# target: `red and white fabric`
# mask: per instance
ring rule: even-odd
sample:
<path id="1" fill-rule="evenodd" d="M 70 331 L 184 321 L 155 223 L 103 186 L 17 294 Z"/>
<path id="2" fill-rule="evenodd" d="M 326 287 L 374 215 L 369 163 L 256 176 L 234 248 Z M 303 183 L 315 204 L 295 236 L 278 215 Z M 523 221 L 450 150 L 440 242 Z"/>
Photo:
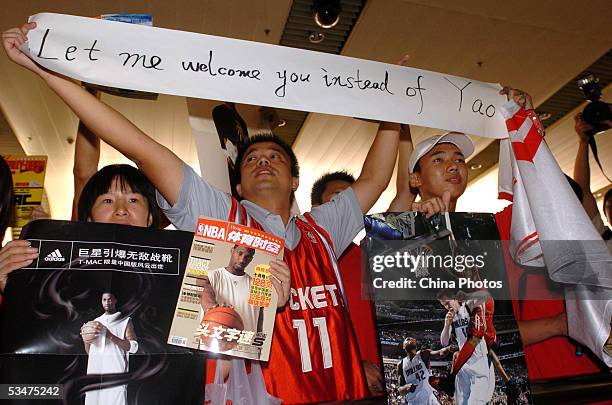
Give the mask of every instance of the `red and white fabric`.
<path id="1" fill-rule="evenodd" d="M 511 100 L 500 109 L 508 127 L 509 139 L 501 140 L 500 153 L 499 197 L 511 197 L 513 202 L 510 245 L 510 253 L 515 262 L 521 265 L 541 267 L 546 266 L 550 279 L 565 285 L 565 298 L 569 336 L 587 347 L 611 368 L 612 359 L 603 347 L 610 333 L 610 320 L 612 316 L 612 260 L 606 246 L 577 198 L 544 140 L 544 130 L 534 111 L 521 108 Z"/>

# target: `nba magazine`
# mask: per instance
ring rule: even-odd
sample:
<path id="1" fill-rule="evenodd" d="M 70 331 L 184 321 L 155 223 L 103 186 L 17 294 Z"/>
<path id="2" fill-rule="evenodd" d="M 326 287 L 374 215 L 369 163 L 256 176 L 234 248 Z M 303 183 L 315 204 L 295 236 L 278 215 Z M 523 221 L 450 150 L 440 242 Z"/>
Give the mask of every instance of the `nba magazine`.
<path id="1" fill-rule="evenodd" d="M 498 231 L 492 214 L 455 213 L 433 216 L 430 220 L 417 212 L 371 214 L 365 218 L 366 236 L 364 243 L 372 285 L 370 289 L 375 299 L 376 320 L 384 368 L 384 374 L 389 404 L 465 404 L 478 403 L 501 404 L 531 404 L 532 400 L 522 344 L 507 290 L 507 281 Z"/>
<path id="2" fill-rule="evenodd" d="M 284 240 L 262 231 L 226 221 L 200 217 L 196 229 L 168 340 L 170 344 L 248 359 L 267 361 L 269 356 L 278 298 L 270 277 L 269 262 L 274 259 L 282 259 Z"/>
<path id="3" fill-rule="evenodd" d="M 22 236 L 39 249 L 39 257 L 30 267 L 14 271 L 9 277 L 0 308 L 0 384 L 61 384 L 61 395 L 50 397 L 43 403 L 100 405 L 115 404 L 200 404 L 204 403 L 205 359 L 204 353 L 166 344 L 193 234 L 188 232 L 156 230 L 112 224 L 41 220 L 31 223 L 23 229 Z M 4 398 L 4 402 L 22 405 L 42 403 L 37 399 L 20 397 L 14 400 Z"/>

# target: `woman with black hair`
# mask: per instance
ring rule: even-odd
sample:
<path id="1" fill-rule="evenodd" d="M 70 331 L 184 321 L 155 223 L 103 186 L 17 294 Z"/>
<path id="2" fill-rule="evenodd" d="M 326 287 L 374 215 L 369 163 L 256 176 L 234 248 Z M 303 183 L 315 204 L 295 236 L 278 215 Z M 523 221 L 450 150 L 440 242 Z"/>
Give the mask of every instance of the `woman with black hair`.
<path id="1" fill-rule="evenodd" d="M 112 223 L 143 227 L 159 228 L 162 216 L 155 199 L 155 190 L 152 184 L 141 171 L 129 165 L 123 164 L 106 166 L 92 176 L 82 190 L 77 206 L 78 220 L 83 221 L 103 223 Z M 4 289 L 8 274 L 33 262 L 38 256 L 38 250 L 30 246 L 30 242 L 23 240 L 13 240 L 0 250 L 0 294 Z M 4 217 L 4 205 L 2 205 L 2 217 Z M 3 177 L 2 188 L 5 182 Z M 8 174 L 10 180 L 10 170 Z"/>
<path id="2" fill-rule="evenodd" d="M 161 214 L 155 199 L 155 188 L 142 172 L 132 166 L 124 164 L 107 165 L 93 175 L 82 190 L 77 207 L 77 220 L 104 223 L 113 223 L 144 227 L 159 228 L 160 224 Z"/>

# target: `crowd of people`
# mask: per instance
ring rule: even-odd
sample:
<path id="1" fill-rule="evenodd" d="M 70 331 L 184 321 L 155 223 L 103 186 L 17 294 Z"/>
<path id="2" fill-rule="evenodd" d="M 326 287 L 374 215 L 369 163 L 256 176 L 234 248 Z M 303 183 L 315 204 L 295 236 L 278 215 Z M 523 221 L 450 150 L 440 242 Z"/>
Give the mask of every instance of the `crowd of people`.
<path id="1" fill-rule="evenodd" d="M 408 126 L 382 122 L 359 175 L 353 180 L 343 176 L 319 186 L 322 202 L 303 216 L 294 216 L 291 210 L 295 191 L 299 185 L 299 165 L 291 146 L 272 133 L 250 137 L 238 151 L 236 158 L 236 198 L 215 188 L 185 163 L 168 147 L 157 142 L 81 86 L 39 66 L 19 49 L 36 24 L 31 23 L 2 33 L 3 47 L 10 60 L 38 75 L 82 120 L 75 152 L 75 220 L 155 228 L 163 227 L 166 218 L 178 229 L 192 232 L 200 215 L 247 224 L 285 239 L 284 261 L 270 263 L 270 270 L 279 305 L 269 362 L 261 367 L 268 394 L 290 403 L 342 401 L 379 395 L 384 392 L 383 374 L 390 403 L 402 403 L 405 395 L 394 382 L 400 379 L 394 363 L 385 361 L 382 376 L 379 358 L 366 359 L 363 341 L 353 331 L 362 323 L 372 319 L 373 313 L 348 313 L 342 299 L 332 291 L 342 291 L 342 282 L 334 270 L 352 246 L 352 240 L 363 227 L 363 217 L 387 187 L 397 160 L 388 158 L 399 154 L 397 194 L 388 210 L 395 211 L 417 211 L 429 218 L 439 213 L 452 212 L 467 186 L 467 160 L 474 152 L 474 145 L 467 135 L 455 132 L 438 135 L 413 145 Z M 569 338 L 563 297 L 555 296 L 545 303 L 523 302 L 515 308 L 515 317 L 521 330 L 530 378 L 541 379 L 594 373 L 608 369 L 605 360 L 576 356 L 574 344 Z M 609 237 L 589 188 L 588 150 L 583 145 L 588 126 L 577 116 L 576 127 L 581 143 L 573 176 L 583 190 L 582 204 L 601 235 Z M 10 273 L 29 265 L 39 254 L 25 239 L 6 243 L 0 252 L 0 293 L 4 289 Z M 379 306 L 378 310 L 386 317 L 400 321 L 444 320 L 446 310 L 435 303 L 420 306 L 417 310 L 398 311 L 399 306 Z M 97 171 L 100 138 L 134 162 L 138 169 L 128 165 L 112 165 Z M 500 91 L 521 116 L 532 116 L 533 108 L 530 96 L 522 91 L 506 87 Z M 325 301 L 327 305 L 314 306 L 289 300 L 299 293 L 320 287 L 324 292 L 317 300 Z M 509 239 L 512 210 L 512 205 L 496 216 L 501 238 Z M 300 331 L 303 326 L 308 336 L 320 336 L 321 349 L 313 351 L 313 344 L 302 347 Z M 7 188 L 0 203 L 0 226 L 5 227 L 10 204 L 4 197 L 11 194 Z M 401 342 L 405 337 L 392 330 L 383 330 L 380 337 L 391 342 Z M 608 192 L 603 206 L 609 223 L 612 219 L 612 195 Z M 505 403 L 504 393 L 495 389 L 491 403 Z M 441 404 L 453 403 L 453 399 L 444 392 L 436 395 Z M 437 347 L 423 333 L 419 338 L 425 347 Z M 501 335 L 499 343 L 513 342 L 517 334 Z M 509 263 L 508 272 L 522 273 L 524 269 Z M 523 376 L 520 395 L 527 396 L 526 381 Z M 2 187 L 11 182 L 3 169 Z M 560 363 L 566 373 L 559 375 Z M 353 274 L 359 279 L 358 265 Z M 346 295 L 356 294 L 353 287 Z M 377 334 L 370 326 L 369 334 Z"/>

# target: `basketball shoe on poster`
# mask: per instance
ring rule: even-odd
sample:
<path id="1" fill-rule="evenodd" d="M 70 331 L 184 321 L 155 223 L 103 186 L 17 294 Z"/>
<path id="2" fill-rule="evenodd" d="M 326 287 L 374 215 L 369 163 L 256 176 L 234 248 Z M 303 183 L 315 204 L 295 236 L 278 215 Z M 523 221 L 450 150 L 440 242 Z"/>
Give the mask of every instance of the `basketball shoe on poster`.
<path id="1" fill-rule="evenodd" d="M 268 361 L 278 299 L 270 277 L 269 262 L 274 259 L 282 259 L 284 240 L 265 232 L 229 222 L 201 217 L 198 221 L 168 342 L 175 345 L 255 360 Z"/>

